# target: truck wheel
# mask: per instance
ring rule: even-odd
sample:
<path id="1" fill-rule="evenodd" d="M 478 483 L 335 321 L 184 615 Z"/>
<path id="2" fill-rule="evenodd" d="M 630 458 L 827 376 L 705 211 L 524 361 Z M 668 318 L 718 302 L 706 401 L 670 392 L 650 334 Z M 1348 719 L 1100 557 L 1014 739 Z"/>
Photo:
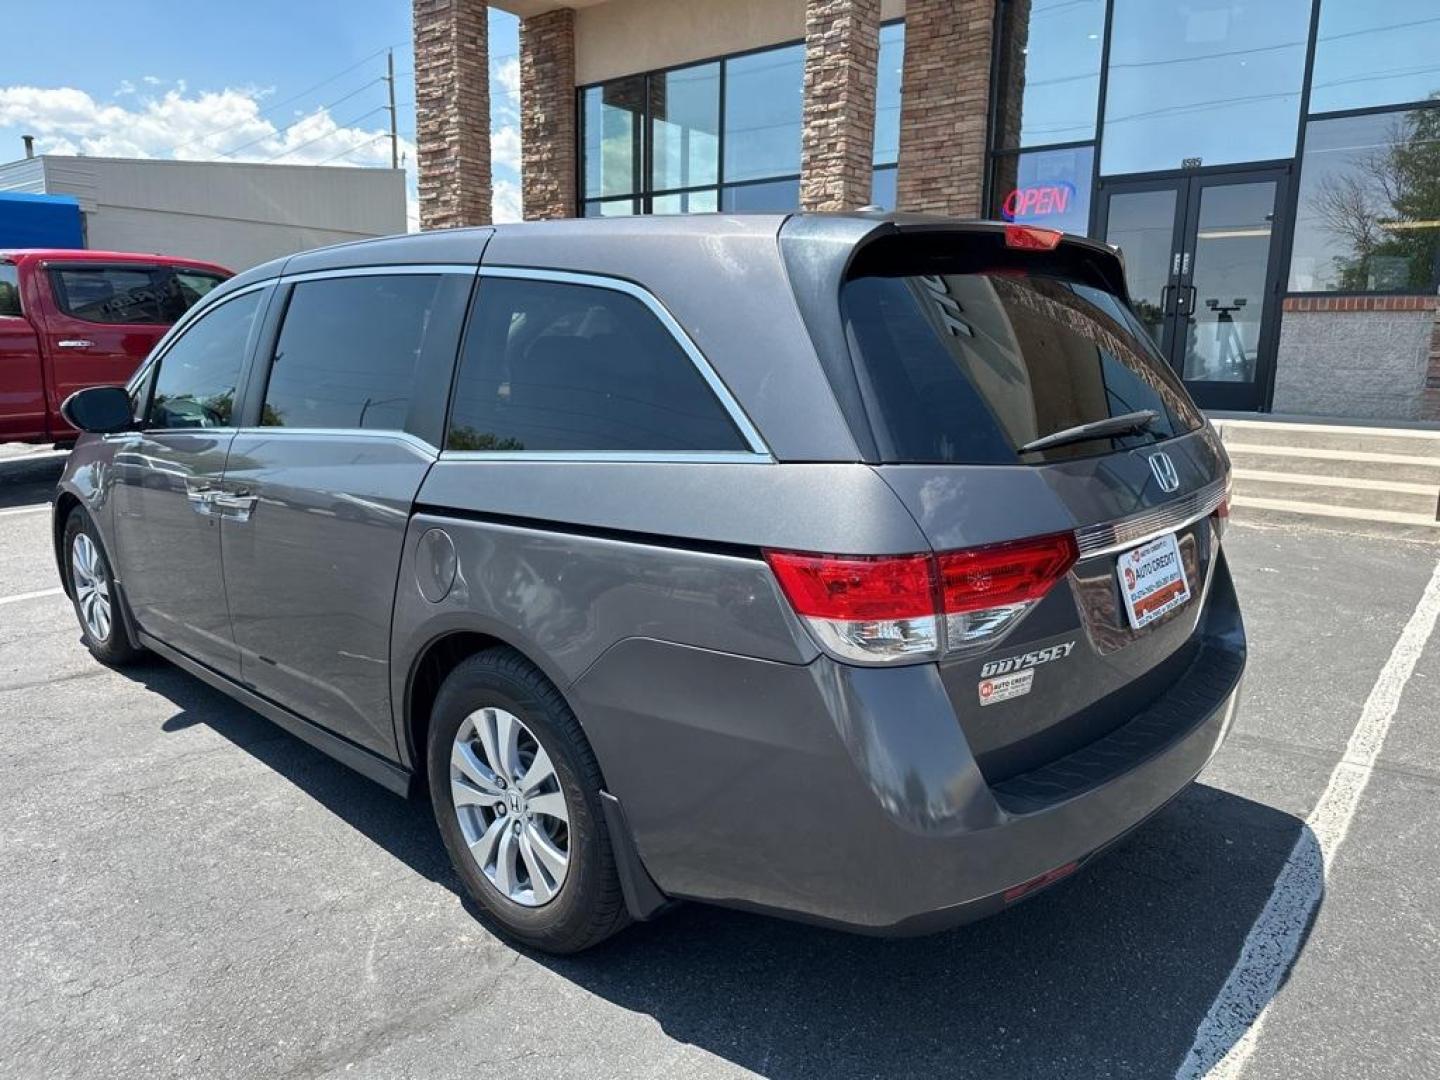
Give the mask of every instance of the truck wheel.
<path id="1" fill-rule="evenodd" d="M 599 767 L 574 715 L 555 687 L 531 664 L 510 648 L 493 648 L 466 659 L 447 677 L 436 698 L 428 730 L 427 763 L 433 809 L 445 844 L 466 889 L 506 935 L 549 953 L 573 953 L 595 945 L 629 923 L 600 800 L 602 784 Z"/>
<path id="2" fill-rule="evenodd" d="M 67 518 L 64 534 L 64 548 L 71 598 L 86 646 L 95 658 L 108 665 L 120 667 L 137 661 L 145 653 L 130 643 L 123 628 L 119 604 L 123 602 L 115 589 L 113 575 L 96 528 L 86 512 L 77 506 Z"/>

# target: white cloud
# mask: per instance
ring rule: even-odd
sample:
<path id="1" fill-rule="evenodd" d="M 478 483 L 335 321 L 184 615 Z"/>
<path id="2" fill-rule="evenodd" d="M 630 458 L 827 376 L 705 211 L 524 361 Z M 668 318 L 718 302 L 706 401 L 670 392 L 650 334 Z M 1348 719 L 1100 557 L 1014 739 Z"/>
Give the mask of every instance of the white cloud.
<path id="1" fill-rule="evenodd" d="M 522 208 L 520 187 L 517 183 L 507 180 L 496 179 L 493 184 L 492 201 L 492 216 L 495 223 L 517 222 L 522 220 Z"/>
<path id="2" fill-rule="evenodd" d="M 521 141 L 519 129 L 516 125 L 506 125 L 492 130 L 491 137 L 492 166 L 514 170 L 517 174 L 521 165 Z"/>
<path id="3" fill-rule="evenodd" d="M 492 80 L 500 85 L 501 90 L 506 94 L 513 97 L 518 96 L 520 84 L 520 70 L 518 58 L 512 56 L 495 65 L 492 70 L 491 75 Z"/>
<path id="4" fill-rule="evenodd" d="M 114 94 L 117 97 L 135 94 L 136 88 L 133 82 L 127 79 L 123 79 Z"/>
<path id="5" fill-rule="evenodd" d="M 262 114 L 258 103 L 267 91 L 252 88 L 200 93 L 192 97 L 175 88 L 162 96 L 126 104 L 99 102 L 76 88 L 0 87 L 0 127 L 15 126 L 37 134 L 37 149 L 46 152 L 145 158 L 166 157 L 195 160 L 277 161 L 294 164 L 318 164 L 334 158 L 336 164 L 389 165 L 388 129 L 378 111 L 349 125 L 338 121 L 325 109 L 310 113 L 282 128 Z M 414 161 L 414 145 L 402 138 L 400 151 Z"/>
<path id="6" fill-rule="evenodd" d="M 152 75 L 145 75 L 142 80 L 147 84 L 153 86 L 158 86 L 164 81 L 156 76 Z"/>

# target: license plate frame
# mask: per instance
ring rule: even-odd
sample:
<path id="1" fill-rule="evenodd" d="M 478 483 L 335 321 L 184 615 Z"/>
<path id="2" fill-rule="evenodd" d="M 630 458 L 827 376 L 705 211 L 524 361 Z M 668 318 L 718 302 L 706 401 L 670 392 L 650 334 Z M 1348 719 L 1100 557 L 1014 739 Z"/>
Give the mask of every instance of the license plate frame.
<path id="1" fill-rule="evenodd" d="M 1189 602 L 1191 592 L 1176 534 L 1172 532 L 1152 539 L 1120 554 L 1116 562 L 1116 573 L 1123 605 L 1130 629 L 1139 631 Z"/>

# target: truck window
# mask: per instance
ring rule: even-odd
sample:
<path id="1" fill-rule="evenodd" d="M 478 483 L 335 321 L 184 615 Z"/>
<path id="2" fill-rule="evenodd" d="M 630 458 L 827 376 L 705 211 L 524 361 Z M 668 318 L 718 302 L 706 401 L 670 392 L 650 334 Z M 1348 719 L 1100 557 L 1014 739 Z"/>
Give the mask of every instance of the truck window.
<path id="1" fill-rule="evenodd" d="M 122 266 L 76 266 L 52 268 L 50 274 L 57 305 L 63 313 L 88 322 L 130 325 L 168 325 L 176 321 L 207 292 L 223 280 L 220 276 L 193 270 L 177 270 L 167 266 L 126 265 Z"/>
<path id="2" fill-rule="evenodd" d="M 18 275 L 18 267 L 12 264 L 0 264 L 0 317 L 18 317 L 22 315 L 20 303 Z"/>

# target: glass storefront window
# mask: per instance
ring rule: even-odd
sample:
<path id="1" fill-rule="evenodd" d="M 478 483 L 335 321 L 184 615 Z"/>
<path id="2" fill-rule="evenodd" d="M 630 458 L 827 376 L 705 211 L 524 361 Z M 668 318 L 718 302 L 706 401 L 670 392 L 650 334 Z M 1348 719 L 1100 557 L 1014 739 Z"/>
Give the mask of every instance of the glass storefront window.
<path id="1" fill-rule="evenodd" d="M 1082 235 L 1088 233 L 1089 225 L 1094 152 L 1093 145 L 1067 149 L 1034 151 L 996 156 L 992 184 L 993 202 L 991 216 L 995 219 L 1054 228 Z"/>
<path id="2" fill-rule="evenodd" d="M 724 188 L 721 193 L 721 208 L 726 212 L 784 212 L 796 210 L 799 205 L 799 178 L 785 180 L 737 185 Z"/>
<path id="3" fill-rule="evenodd" d="M 726 59 L 724 180 L 729 182 L 800 173 L 804 45 L 800 44 Z"/>
<path id="4" fill-rule="evenodd" d="M 584 203 L 584 217 L 593 217 L 628 216 L 638 212 L 638 200 L 633 198 L 622 198 L 605 200 L 589 200 Z"/>
<path id="5" fill-rule="evenodd" d="M 1087 140 L 1094 138 L 1098 103 L 1106 0 L 1006 0 L 1001 13 L 1001 29 L 998 106 L 995 128 L 997 148 L 1004 149 Z"/>
<path id="6" fill-rule="evenodd" d="M 895 210 L 897 203 L 897 168 L 893 166 L 882 166 L 874 169 L 872 173 L 872 188 L 871 203 L 882 207 L 887 210 Z"/>
<path id="7" fill-rule="evenodd" d="M 1289 286 L 1290 291 L 1432 291 L 1440 279 L 1440 107 L 1313 121 L 1307 126 L 1300 178 Z"/>
<path id="8" fill-rule="evenodd" d="M 1387 0 L 1382 4 L 1357 3 L 1353 0 L 1322 0 L 1316 46 L 1310 105 L 1310 113 L 1425 101 L 1440 94 L 1440 12 L 1434 0 Z"/>
<path id="9" fill-rule="evenodd" d="M 719 119 L 720 109 L 720 64 L 710 64 L 658 73 L 650 77 L 649 90 L 652 165 L 651 188 L 657 190 L 712 185 L 718 182 Z"/>
<path id="10" fill-rule="evenodd" d="M 584 158 L 584 195 L 588 198 L 627 194 L 640 191 L 643 154 L 643 115 L 646 81 L 644 76 L 635 76 L 588 88 L 583 92 Z"/>
<path id="11" fill-rule="evenodd" d="M 1260 5 L 1237 0 L 1115 0 L 1102 143 L 1102 173 L 1112 175 L 1284 158 L 1294 154 L 1307 43 L 1311 0 L 1268 0 Z"/>
<path id="12" fill-rule="evenodd" d="M 674 214 L 715 212 L 717 208 L 717 192 L 712 188 L 695 191 L 666 193 L 654 195 L 651 200 L 651 213 L 656 214 Z"/>
<path id="13" fill-rule="evenodd" d="M 902 73 L 904 52 L 904 23 L 882 25 L 879 32 L 873 161 L 875 165 L 894 164 L 898 159 Z"/>

